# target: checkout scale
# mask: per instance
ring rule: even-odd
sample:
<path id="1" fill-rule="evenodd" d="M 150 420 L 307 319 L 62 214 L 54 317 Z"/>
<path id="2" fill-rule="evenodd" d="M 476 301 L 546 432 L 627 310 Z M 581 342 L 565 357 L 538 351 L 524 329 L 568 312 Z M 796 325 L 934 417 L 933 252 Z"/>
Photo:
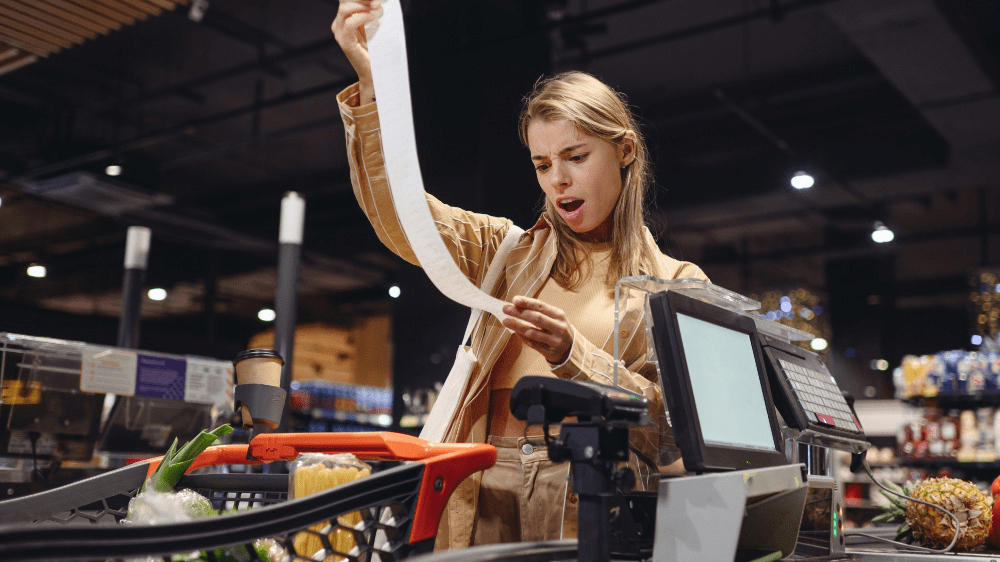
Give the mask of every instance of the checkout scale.
<path id="1" fill-rule="evenodd" d="M 863 454 L 869 447 L 860 423 L 820 356 L 792 343 L 811 340 L 815 336 L 758 316 L 759 303 L 705 282 L 683 280 L 667 282 L 649 279 L 622 280 L 644 293 L 648 345 L 654 350 L 666 404 L 688 476 L 660 479 L 653 560 L 766 560 L 782 558 L 835 559 L 845 555 L 842 515 L 842 491 L 833 478 L 827 450 L 834 449 Z"/>

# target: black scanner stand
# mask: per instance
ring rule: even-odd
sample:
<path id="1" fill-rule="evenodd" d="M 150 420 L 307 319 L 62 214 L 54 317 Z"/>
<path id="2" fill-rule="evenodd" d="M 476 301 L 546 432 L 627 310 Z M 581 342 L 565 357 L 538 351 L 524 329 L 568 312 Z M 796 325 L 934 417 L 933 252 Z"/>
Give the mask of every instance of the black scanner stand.
<path id="1" fill-rule="evenodd" d="M 628 459 L 630 426 L 643 423 L 648 419 L 648 400 L 641 395 L 613 387 L 586 382 L 578 382 L 543 376 L 525 376 L 516 384 L 511 394 L 510 408 L 514 417 L 531 425 L 543 425 L 548 455 L 555 462 L 570 461 L 572 468 L 572 487 L 579 497 L 578 512 L 579 533 L 578 542 L 578 561 L 583 562 L 609 561 L 612 525 L 619 517 L 628 517 L 627 508 L 615 503 L 616 490 L 631 490 L 635 483 L 635 476 L 628 467 L 617 469 L 618 464 Z M 562 423 L 559 437 L 551 438 L 548 425 L 560 422 L 568 416 L 575 416 L 578 422 Z"/>

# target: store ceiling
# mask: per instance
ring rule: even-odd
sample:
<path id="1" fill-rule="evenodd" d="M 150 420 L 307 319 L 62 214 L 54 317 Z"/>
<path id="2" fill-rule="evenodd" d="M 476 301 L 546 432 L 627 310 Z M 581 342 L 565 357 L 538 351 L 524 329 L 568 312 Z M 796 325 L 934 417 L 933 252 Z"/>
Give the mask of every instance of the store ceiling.
<path id="1" fill-rule="evenodd" d="M 540 198 L 528 160 L 517 144 L 515 122 L 520 98 L 540 73 L 575 68 L 593 72 L 626 92 L 641 114 L 657 164 L 656 208 L 651 219 L 667 250 L 702 266 L 717 283 L 743 293 L 802 286 L 822 295 L 867 290 L 869 271 L 845 278 L 831 264 L 890 263 L 882 288 L 897 308 L 967 310 L 968 272 L 1000 260 L 1000 98 L 1000 4 L 989 0 L 526 0 L 404 1 L 410 32 L 410 62 L 422 163 L 428 190 L 450 203 L 505 216 L 530 227 Z M 117 314 L 126 227 L 137 223 L 154 229 L 148 283 L 172 290 L 167 301 L 144 303 L 144 315 L 202 330 L 205 301 L 214 299 L 214 310 L 257 328 L 256 310 L 273 302 L 279 198 L 295 189 L 307 199 L 301 320 L 342 320 L 388 306 L 384 288 L 410 271 L 380 245 L 352 199 L 335 94 L 353 78 L 329 31 L 337 0 L 215 0 L 188 2 L 141 0 L 1 0 L 0 10 L 0 116 L 0 300 L 79 314 Z M 800 168 L 814 173 L 817 186 L 799 193 L 788 187 L 788 176 Z M 896 241 L 879 248 L 868 237 L 876 219 L 895 230 Z M 29 263 L 45 263 L 50 275 L 39 281 L 24 274 Z M 109 164 L 122 165 L 122 176 L 105 176 Z"/>

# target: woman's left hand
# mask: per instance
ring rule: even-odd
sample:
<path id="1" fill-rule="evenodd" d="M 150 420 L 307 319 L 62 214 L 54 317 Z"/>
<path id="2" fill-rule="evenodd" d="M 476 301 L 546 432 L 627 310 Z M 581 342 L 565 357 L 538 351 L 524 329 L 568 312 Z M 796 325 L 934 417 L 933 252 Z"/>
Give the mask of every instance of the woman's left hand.
<path id="1" fill-rule="evenodd" d="M 541 353 L 549 364 L 558 365 L 566 361 L 573 346 L 574 330 L 566 318 L 564 311 L 539 300 L 522 296 L 515 296 L 511 303 L 504 305 L 503 312 L 509 316 L 502 322 L 503 326 L 513 331 L 525 345 Z"/>

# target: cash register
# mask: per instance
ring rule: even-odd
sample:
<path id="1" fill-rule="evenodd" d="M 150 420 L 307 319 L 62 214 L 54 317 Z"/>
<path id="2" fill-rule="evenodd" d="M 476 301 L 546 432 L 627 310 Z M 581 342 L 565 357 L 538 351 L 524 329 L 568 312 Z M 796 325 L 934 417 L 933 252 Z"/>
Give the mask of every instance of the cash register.
<path id="1" fill-rule="evenodd" d="M 662 480 L 659 488 L 654 547 L 654 560 L 743 560 L 778 559 L 794 552 L 808 489 L 805 466 L 788 462 L 765 366 L 765 358 L 754 320 L 748 316 L 675 291 L 664 291 L 648 297 L 652 341 L 673 431 L 689 476 Z"/>

